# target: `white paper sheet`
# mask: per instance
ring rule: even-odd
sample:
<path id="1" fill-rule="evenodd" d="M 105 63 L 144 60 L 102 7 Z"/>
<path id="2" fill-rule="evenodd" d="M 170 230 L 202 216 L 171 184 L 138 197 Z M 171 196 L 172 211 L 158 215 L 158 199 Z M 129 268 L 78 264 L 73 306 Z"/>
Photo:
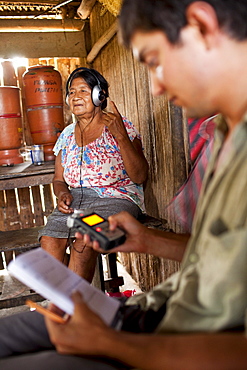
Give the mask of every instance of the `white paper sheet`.
<path id="1" fill-rule="evenodd" d="M 82 293 L 83 298 L 90 308 L 95 312 L 109 325 L 111 324 L 120 305 L 119 301 L 113 298 L 108 296 L 98 289 L 92 286 L 85 280 L 70 270 L 63 264 L 57 260 L 41 248 L 37 248 L 18 256 L 15 260 L 11 261 L 8 267 L 9 272 L 15 276 L 19 280 L 53 303 L 68 314 L 73 314 L 74 306 L 71 297 L 72 292 L 76 290 Z"/>

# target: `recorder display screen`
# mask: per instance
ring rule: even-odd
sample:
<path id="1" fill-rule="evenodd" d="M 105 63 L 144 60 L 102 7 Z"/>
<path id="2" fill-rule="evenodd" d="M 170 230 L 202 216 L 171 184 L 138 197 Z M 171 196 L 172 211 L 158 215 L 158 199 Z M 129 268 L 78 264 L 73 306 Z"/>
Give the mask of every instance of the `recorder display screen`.
<path id="1" fill-rule="evenodd" d="M 82 218 L 82 221 L 86 223 L 87 225 L 92 226 L 93 226 L 100 223 L 104 221 L 104 219 L 98 215 L 97 214 L 93 214 Z"/>

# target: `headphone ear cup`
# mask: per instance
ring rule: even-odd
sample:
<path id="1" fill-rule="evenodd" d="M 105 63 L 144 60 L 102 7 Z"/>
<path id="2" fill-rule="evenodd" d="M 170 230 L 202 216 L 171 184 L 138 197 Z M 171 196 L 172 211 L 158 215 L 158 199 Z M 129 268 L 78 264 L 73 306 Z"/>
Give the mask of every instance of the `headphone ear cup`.
<path id="1" fill-rule="evenodd" d="M 99 106 L 100 106 L 105 99 L 106 98 L 104 93 L 100 87 L 98 86 L 100 85 L 95 85 L 92 90 L 91 97 L 92 95 L 92 101 L 94 105 L 98 107 Z"/>
<path id="2" fill-rule="evenodd" d="M 69 97 L 67 93 L 65 100 L 66 104 L 69 105 Z"/>

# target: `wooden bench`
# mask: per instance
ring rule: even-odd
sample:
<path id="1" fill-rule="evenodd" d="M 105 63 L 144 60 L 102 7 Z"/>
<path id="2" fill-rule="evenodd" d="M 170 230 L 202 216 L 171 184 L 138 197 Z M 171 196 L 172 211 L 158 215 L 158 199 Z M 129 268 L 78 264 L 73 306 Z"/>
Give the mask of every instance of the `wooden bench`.
<path id="1" fill-rule="evenodd" d="M 5 253 L 11 251 L 22 252 L 22 253 L 34 248 L 40 247 L 40 243 L 38 241 L 37 236 L 39 231 L 44 226 L 37 226 L 39 227 L 34 227 L 30 228 L 22 229 L 7 231 L 0 231 L 0 241 L 1 239 L 0 247 L 0 251 Z"/>

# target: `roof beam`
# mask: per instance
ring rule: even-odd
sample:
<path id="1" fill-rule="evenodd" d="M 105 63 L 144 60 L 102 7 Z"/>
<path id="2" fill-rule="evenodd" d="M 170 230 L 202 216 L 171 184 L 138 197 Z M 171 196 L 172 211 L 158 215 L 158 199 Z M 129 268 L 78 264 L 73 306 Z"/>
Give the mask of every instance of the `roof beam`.
<path id="1" fill-rule="evenodd" d="M 82 58 L 87 56 L 85 45 L 84 31 L 77 32 L 33 32 L 15 33 L 5 32 L 1 33 L 0 54 L 0 58 L 6 59 L 16 57 L 34 58 L 51 57 L 80 57 Z"/>
<path id="2" fill-rule="evenodd" d="M 26 19 L 1 19 L 0 24 L 0 32 L 40 32 L 55 31 L 59 32 L 70 31 L 81 31 L 85 24 L 82 20 L 69 19 L 59 20 L 35 19 L 36 20 Z"/>

